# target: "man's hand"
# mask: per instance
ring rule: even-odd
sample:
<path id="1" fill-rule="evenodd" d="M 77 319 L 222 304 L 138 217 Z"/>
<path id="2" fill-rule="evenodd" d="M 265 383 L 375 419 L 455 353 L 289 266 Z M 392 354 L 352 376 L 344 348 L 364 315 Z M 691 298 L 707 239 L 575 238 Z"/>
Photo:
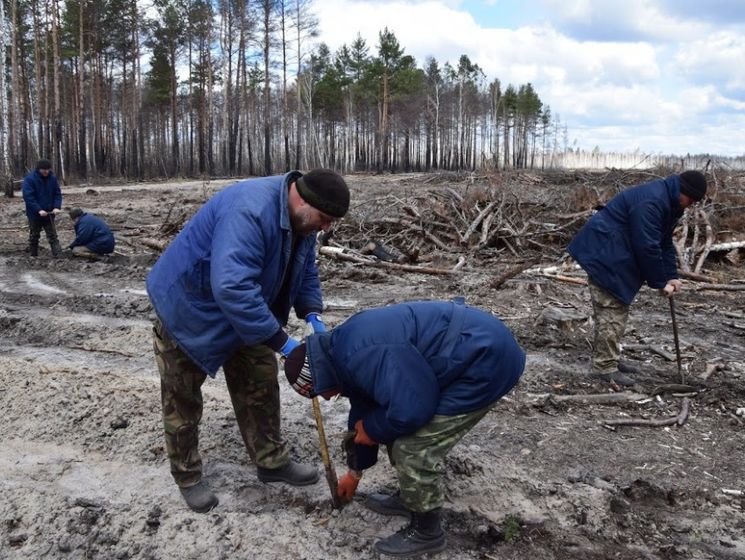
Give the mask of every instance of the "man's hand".
<path id="1" fill-rule="evenodd" d="M 61 210 L 57 208 L 55 208 L 52 210 L 52 214 L 56 215 L 55 216 L 61 212 Z"/>
<path id="2" fill-rule="evenodd" d="M 46 217 L 48 215 L 47 211 L 43 210 L 39 210 L 38 214 L 39 214 L 40 217 Z"/>
<path id="3" fill-rule="evenodd" d="M 337 495 L 346 502 L 350 502 L 352 500 L 362 476 L 362 472 L 353 470 L 350 469 L 338 482 L 337 489 Z"/>
<path id="4" fill-rule="evenodd" d="M 300 343 L 298 340 L 288 336 L 287 340 L 279 352 L 282 358 L 286 358 L 292 351 L 300 345 Z"/>
<path id="5" fill-rule="evenodd" d="M 327 330 L 321 318 L 320 314 L 316 313 L 309 313 L 305 318 L 306 323 L 305 334 L 306 337 L 312 334 L 317 333 L 326 332 Z"/>
<path id="6" fill-rule="evenodd" d="M 662 294 L 667 297 L 671 297 L 675 292 L 680 292 L 682 289 L 682 281 L 678 279 L 670 279 L 662 290 Z"/>
<path id="7" fill-rule="evenodd" d="M 356 444 L 372 446 L 377 445 L 377 442 L 371 439 L 364 429 L 363 420 L 358 420 L 355 424 L 356 435 L 355 436 L 354 441 Z"/>

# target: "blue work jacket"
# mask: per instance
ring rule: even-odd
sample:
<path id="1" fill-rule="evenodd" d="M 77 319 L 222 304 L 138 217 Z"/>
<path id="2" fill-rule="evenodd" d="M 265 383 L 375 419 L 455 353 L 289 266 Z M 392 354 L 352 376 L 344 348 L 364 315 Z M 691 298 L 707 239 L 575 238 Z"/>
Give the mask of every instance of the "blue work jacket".
<path id="1" fill-rule="evenodd" d="M 22 187 L 22 193 L 28 218 L 36 220 L 46 221 L 50 218 L 38 216 L 41 209 L 50 213 L 54 208 L 61 209 L 62 201 L 61 191 L 56 177 L 51 171 L 46 179 L 42 177 L 38 170 L 34 170 L 25 177 Z"/>
<path id="2" fill-rule="evenodd" d="M 668 280 L 677 278 L 676 257 L 672 237 L 673 231 L 683 212 L 679 202 L 680 182 L 678 174 L 636 186 L 619 193 L 581 228 L 568 247 L 568 252 L 584 269 L 592 281 L 602 287 L 626 305 L 630 305 L 641 287 L 645 282 L 652 288 L 663 288 Z"/>
<path id="3" fill-rule="evenodd" d="M 102 254 L 107 254 L 113 252 L 115 247 L 115 242 L 113 234 L 111 230 L 106 223 L 95 215 L 84 213 L 79 218 L 75 226 L 76 239 L 68 246 L 71 249 L 77 246 L 84 246 L 89 250 L 95 253 Z"/>
<path id="4" fill-rule="evenodd" d="M 512 389 L 523 372 L 526 356 L 508 328 L 497 318 L 481 310 L 452 302 L 423 301 L 404 303 L 360 312 L 329 333 L 318 333 L 306 338 L 309 364 L 316 394 L 337 388 L 350 399 L 349 430 L 353 429 L 357 420 L 362 419 L 365 431 L 376 442 L 390 444 L 399 437 L 414 433 L 437 415 L 451 416 L 471 412 L 490 405 Z M 365 469 L 376 461 L 377 447 L 357 445 L 357 469 Z"/>
<path id="5" fill-rule="evenodd" d="M 213 377 L 224 362 L 242 344 L 251 346 L 263 343 L 279 332 L 286 323 L 293 305 L 299 317 L 322 310 L 322 298 L 315 258 L 316 237 L 313 233 L 295 240 L 294 261 L 289 263 L 292 252 L 293 235 L 288 208 L 288 185 L 302 174 L 293 171 L 286 175 L 245 180 L 229 187 L 214 196 L 195 214 L 160 257 L 147 277 L 146 287 L 156 313 L 167 331 L 193 362 Z M 280 292 L 286 274 L 289 286 L 280 301 Z"/>

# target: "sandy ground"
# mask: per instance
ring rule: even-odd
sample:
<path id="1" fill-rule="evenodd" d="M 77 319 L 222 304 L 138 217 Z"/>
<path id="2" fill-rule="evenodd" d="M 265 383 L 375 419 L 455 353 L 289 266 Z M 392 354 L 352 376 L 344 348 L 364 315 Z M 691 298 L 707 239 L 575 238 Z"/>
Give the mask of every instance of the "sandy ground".
<path id="1" fill-rule="evenodd" d="M 107 219 L 119 239 L 119 254 L 98 262 L 51 258 L 43 238 L 41 255 L 33 260 L 24 253 L 27 235 L 21 198 L 0 202 L 0 411 L 0 558 L 374 559 L 372 544 L 405 523 L 365 510 L 361 500 L 367 492 L 396 490 L 395 474 L 384 456 L 361 482 L 359 499 L 340 512 L 332 510 L 325 481 L 301 489 L 259 482 L 238 434 L 223 377 L 205 383 L 205 409 L 200 436 L 206 479 L 220 498 L 220 506 L 208 514 L 194 514 L 185 505 L 169 475 L 160 424 L 159 381 L 150 345 L 152 311 L 142 283 L 157 254 L 139 242 L 143 237 L 158 238 L 160 226 L 178 212 L 190 213 L 226 182 L 64 189 L 65 206 L 80 206 Z M 673 350 L 668 306 L 653 290 L 643 290 L 634 306 L 625 342 L 627 359 L 646 369 L 635 389 L 638 399 L 622 404 L 585 404 L 547 399 L 546 395 L 612 394 L 615 389 L 585 378 L 592 329 L 587 288 L 523 274 L 494 291 L 487 284 L 503 267 L 497 254 L 479 261 L 470 261 L 457 276 L 389 272 L 319 258 L 326 303 L 325 319 L 332 327 L 359 309 L 413 299 L 446 299 L 457 295 L 504 318 L 530 355 L 522 382 L 454 450 L 446 464 L 444 520 L 449 537 L 444 559 L 745 559 L 745 469 L 742 450 L 745 443 L 745 305 L 741 292 L 689 290 L 677 299 L 684 367 L 692 391 L 689 417 L 682 426 L 608 428 L 602 420 L 624 418 L 669 418 L 679 414 L 684 396 L 674 390 L 656 391 L 657 386 L 679 382 L 676 365 L 649 348 Z M 283 430 L 294 458 L 321 465 L 311 405 L 282 383 Z M 345 426 L 346 402 L 322 402 L 333 457 L 340 475 L 344 470 L 339 445 Z M 391 190 L 379 177 L 356 177 L 353 183 L 358 198 L 379 196 Z M 63 244 L 73 239 L 71 222 L 63 214 L 57 222 Z M 303 326 L 294 318 L 288 328 L 299 336 Z M 708 363 L 722 366 L 704 380 Z"/>

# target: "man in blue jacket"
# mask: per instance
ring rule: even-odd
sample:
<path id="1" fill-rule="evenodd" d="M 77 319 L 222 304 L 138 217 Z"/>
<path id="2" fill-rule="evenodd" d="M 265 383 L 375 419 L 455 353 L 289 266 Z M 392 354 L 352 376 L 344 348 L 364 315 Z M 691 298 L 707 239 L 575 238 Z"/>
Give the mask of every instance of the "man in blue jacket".
<path id="1" fill-rule="evenodd" d="M 115 247 L 115 242 L 113 234 L 111 230 L 103 220 L 96 216 L 85 212 L 80 208 L 72 208 L 69 212 L 69 216 L 73 220 L 76 237 L 74 241 L 68 247 L 75 256 L 81 256 L 89 258 L 112 253 Z"/>
<path id="2" fill-rule="evenodd" d="M 280 176 L 244 180 L 216 194 L 197 212 L 159 258 L 146 280 L 147 290 L 157 316 L 154 329 L 154 347 L 161 378 L 164 427 L 171 472 L 187 504 L 195 511 L 206 512 L 219 503 L 202 478 L 202 463 L 198 448 L 198 426 L 202 413 L 201 387 L 207 375 L 213 377 L 222 366 L 243 440 L 261 481 L 306 485 L 318 481 L 317 469 L 291 461 L 280 434 L 280 406 L 275 351 L 284 357 L 300 343 L 284 331 L 291 308 L 317 331 L 325 329 L 320 318 L 323 303 L 316 263 L 316 232 L 328 230 L 333 222 L 344 216 L 349 207 L 349 190 L 342 177 L 330 170 L 318 169 L 303 175 L 296 171 Z"/>
<path id="3" fill-rule="evenodd" d="M 350 399 L 348 427 L 353 433 L 348 441 L 348 472 L 339 480 L 338 495 L 351 501 L 364 471 L 376 463 L 379 444 L 385 444 L 392 462 L 398 473 L 400 494 L 393 496 L 378 494 L 368 497 L 367 505 L 379 513 L 410 516 L 410 525 L 375 544 L 379 552 L 401 557 L 442 551 L 445 546 L 445 536 L 440 523 L 443 495 L 440 482 L 446 455 L 459 440 L 482 419 L 498 400 L 515 386 L 524 369 L 525 355 L 508 328 L 496 317 L 458 301 L 448 302 L 431 301 L 405 303 L 363 311 L 353 316 L 331 332 L 313 333 L 285 361 L 285 375 L 295 390 L 305 397 L 320 395 L 327 398 L 340 394 Z"/>
<path id="4" fill-rule="evenodd" d="M 38 249 L 41 231 L 44 230 L 52 251 L 52 255 L 57 258 L 61 253 L 61 248 L 58 238 L 55 225 L 55 216 L 61 212 L 62 199 L 61 192 L 57 179 L 51 170 L 51 162 L 46 159 L 41 159 L 37 162 L 35 170 L 25 177 L 22 188 L 22 192 L 29 224 L 29 254 L 34 257 L 38 256 Z"/>
<path id="5" fill-rule="evenodd" d="M 681 289 L 682 284 L 678 277 L 672 236 L 674 228 L 686 208 L 703 199 L 707 189 L 706 177 L 698 171 L 686 171 L 680 174 L 642 184 L 621 192 L 587 222 L 566 249 L 588 274 L 590 292 L 594 310 L 595 330 L 590 376 L 594 378 L 627 386 L 633 385 L 636 381 L 625 374 L 639 372 L 632 366 L 619 361 L 621 340 L 629 314 L 629 307 L 644 282 L 669 297 Z"/>

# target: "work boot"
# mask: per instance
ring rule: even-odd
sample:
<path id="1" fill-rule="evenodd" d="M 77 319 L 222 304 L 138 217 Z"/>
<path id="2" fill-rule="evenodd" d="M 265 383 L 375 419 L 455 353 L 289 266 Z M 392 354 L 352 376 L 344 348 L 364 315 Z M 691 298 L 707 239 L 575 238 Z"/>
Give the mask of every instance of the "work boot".
<path id="1" fill-rule="evenodd" d="M 274 482 L 284 482 L 292 485 L 299 486 L 311 485 L 319 480 L 319 473 L 314 467 L 291 461 L 284 466 L 276 469 L 272 469 L 261 467 L 257 467 L 257 473 L 259 480 L 265 483 Z"/>
<path id="2" fill-rule="evenodd" d="M 617 369 L 617 370 L 610 372 L 600 372 L 592 371 L 589 375 L 590 378 L 601 381 L 608 382 L 612 382 L 625 387 L 629 387 L 635 385 L 636 383 L 634 379 L 626 375 Z"/>
<path id="3" fill-rule="evenodd" d="M 180 487 L 180 491 L 188 506 L 194 511 L 200 513 L 206 513 L 218 505 L 219 501 L 217 497 L 209 488 L 205 482 L 201 481 L 195 485 L 188 487 Z"/>
<path id="4" fill-rule="evenodd" d="M 633 363 L 628 361 L 618 361 L 618 370 L 623 373 L 636 374 L 642 374 L 642 369 Z"/>
<path id="5" fill-rule="evenodd" d="M 29 253 L 31 257 L 37 257 L 38 255 L 38 244 L 33 244 L 29 246 Z"/>
<path id="6" fill-rule="evenodd" d="M 54 243 L 52 245 L 51 243 L 52 258 L 56 258 L 62 255 L 62 251 L 61 247 L 59 243 Z"/>
<path id="7" fill-rule="evenodd" d="M 441 511 L 439 507 L 428 512 L 411 512 L 411 520 L 409 524 L 392 535 L 377 542 L 374 547 L 379 553 L 399 557 L 409 557 L 429 553 L 437 553 L 445 549 L 446 543 L 445 534 L 441 527 Z"/>
<path id="8" fill-rule="evenodd" d="M 394 495 L 390 495 L 379 493 L 369 494 L 365 501 L 364 505 L 371 510 L 384 515 L 394 515 L 410 517 L 411 512 L 403 504 L 398 493 Z"/>

